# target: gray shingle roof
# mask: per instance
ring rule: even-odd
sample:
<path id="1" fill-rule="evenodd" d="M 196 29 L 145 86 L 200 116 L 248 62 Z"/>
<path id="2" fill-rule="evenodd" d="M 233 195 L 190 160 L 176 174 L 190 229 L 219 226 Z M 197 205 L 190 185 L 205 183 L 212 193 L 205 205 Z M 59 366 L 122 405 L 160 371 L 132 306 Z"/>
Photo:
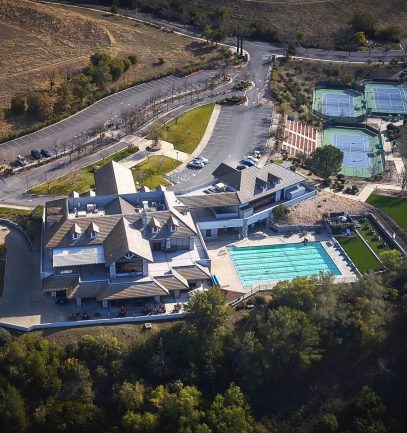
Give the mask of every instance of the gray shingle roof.
<path id="1" fill-rule="evenodd" d="M 227 192 L 225 193 L 202 194 L 196 195 L 190 195 L 182 196 L 178 197 L 180 201 L 186 205 L 190 208 L 210 207 L 214 207 L 235 205 L 239 205 L 240 201 L 237 192 Z"/>
<path id="2" fill-rule="evenodd" d="M 130 203 L 125 200 L 121 197 L 117 197 L 110 202 L 104 207 L 105 215 L 121 215 L 134 214 L 135 212 L 134 206 Z"/>
<path id="3" fill-rule="evenodd" d="M 116 162 L 112 161 L 95 171 L 94 175 L 95 179 L 96 193 L 98 196 L 103 195 L 111 195 L 132 193 L 136 192 L 135 184 L 131 170 Z"/>
<path id="4" fill-rule="evenodd" d="M 174 267 L 173 270 L 179 274 L 187 280 L 190 281 L 205 279 L 209 279 L 211 275 L 209 269 L 196 263 L 196 264 L 192 266 Z"/>
<path id="5" fill-rule="evenodd" d="M 158 282 L 152 278 L 150 281 L 143 281 L 128 283 L 117 284 L 113 284 L 101 292 L 97 296 L 97 300 L 129 299 L 142 297 L 157 296 L 164 296 L 169 294 L 168 290 Z"/>
<path id="6" fill-rule="evenodd" d="M 46 278 L 42 280 L 42 288 L 43 292 L 59 291 L 66 290 L 71 290 L 76 289 L 79 285 L 79 275 L 75 274 L 74 275 L 70 274 L 64 275 L 53 275 Z"/>
<path id="7" fill-rule="evenodd" d="M 129 252 L 141 257 L 152 262 L 153 260 L 152 254 L 149 241 L 143 237 L 141 231 L 132 227 L 129 221 L 125 218 L 121 218 L 114 227 L 103 242 L 105 257 L 105 264 L 108 266 L 115 262 Z"/>

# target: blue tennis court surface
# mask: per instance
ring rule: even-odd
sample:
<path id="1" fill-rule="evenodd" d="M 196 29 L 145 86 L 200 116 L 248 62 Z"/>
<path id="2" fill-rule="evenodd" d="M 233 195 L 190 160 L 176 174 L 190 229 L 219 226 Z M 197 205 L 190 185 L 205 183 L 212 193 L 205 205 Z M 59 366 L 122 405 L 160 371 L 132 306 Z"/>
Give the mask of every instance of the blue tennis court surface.
<path id="1" fill-rule="evenodd" d="M 374 96 L 377 108 L 391 111 L 393 110 L 397 111 L 401 110 L 403 111 L 407 110 L 407 105 L 406 96 L 403 89 L 399 88 L 390 87 L 386 88 L 381 87 L 381 88 L 373 88 Z"/>
<path id="2" fill-rule="evenodd" d="M 350 167 L 354 167 L 367 168 L 371 166 L 371 158 L 367 155 L 371 150 L 371 146 L 369 141 L 369 137 L 365 136 L 358 135 L 342 134 L 333 134 L 333 142 L 334 146 L 341 150 L 344 155 L 343 166 Z"/>
<path id="3" fill-rule="evenodd" d="M 323 97 L 323 102 L 322 113 L 326 115 L 337 117 L 355 117 L 354 107 L 354 103 L 352 95 L 344 95 L 332 93 L 325 93 Z"/>

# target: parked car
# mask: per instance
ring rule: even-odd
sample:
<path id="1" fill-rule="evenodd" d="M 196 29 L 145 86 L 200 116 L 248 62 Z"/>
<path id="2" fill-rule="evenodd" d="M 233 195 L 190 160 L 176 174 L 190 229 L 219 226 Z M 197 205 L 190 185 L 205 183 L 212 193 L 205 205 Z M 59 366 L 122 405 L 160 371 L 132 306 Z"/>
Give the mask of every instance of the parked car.
<path id="1" fill-rule="evenodd" d="M 16 161 L 19 166 L 26 166 L 28 163 L 26 159 L 21 155 L 17 155 Z"/>
<path id="2" fill-rule="evenodd" d="M 202 169 L 205 165 L 204 163 L 197 161 L 191 161 L 187 166 L 188 168 L 193 169 Z"/>
<path id="3" fill-rule="evenodd" d="M 53 155 L 51 151 L 50 150 L 46 148 L 42 148 L 40 152 L 41 152 L 42 155 L 46 158 L 48 158 L 52 156 Z"/>
<path id="4" fill-rule="evenodd" d="M 32 155 L 33 159 L 36 159 L 37 160 L 42 158 L 42 156 L 40 152 L 36 149 L 32 149 L 31 152 L 31 157 Z"/>
<path id="5" fill-rule="evenodd" d="M 252 167 L 257 165 L 257 163 L 251 159 L 247 159 L 245 158 L 241 160 L 240 163 L 245 165 L 249 167 Z"/>
<path id="6" fill-rule="evenodd" d="M 206 165 L 209 161 L 208 159 L 201 156 L 198 156 L 194 158 L 193 161 L 201 162 L 202 163 Z"/>
<path id="7" fill-rule="evenodd" d="M 236 168 L 239 170 L 242 170 L 248 168 L 248 166 L 244 164 L 239 163 Z"/>
<path id="8" fill-rule="evenodd" d="M 256 156 L 251 155 L 247 155 L 242 159 L 246 159 L 251 160 L 257 164 L 258 162 L 258 158 L 254 157 Z"/>

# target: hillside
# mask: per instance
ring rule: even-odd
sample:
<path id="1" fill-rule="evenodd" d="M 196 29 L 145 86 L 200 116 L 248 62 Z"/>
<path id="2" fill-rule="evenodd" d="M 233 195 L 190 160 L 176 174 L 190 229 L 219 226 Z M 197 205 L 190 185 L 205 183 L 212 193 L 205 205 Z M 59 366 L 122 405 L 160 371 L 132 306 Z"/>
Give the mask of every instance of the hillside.
<path id="1" fill-rule="evenodd" d="M 297 32 L 302 32 L 304 36 L 312 41 L 321 43 L 323 38 L 332 38 L 335 34 L 348 28 L 348 22 L 356 11 L 371 15 L 379 27 L 392 26 L 397 25 L 403 29 L 407 29 L 407 2 L 403 0 L 332 0 L 328 1 L 322 0 L 237 0 L 232 2 L 228 0 L 194 0 L 195 4 L 204 8 L 214 8 L 222 6 L 228 9 L 232 18 L 250 22 L 257 21 L 262 23 L 266 26 L 271 26 L 277 28 L 280 35 L 284 38 L 290 37 L 294 39 Z"/>
<path id="2" fill-rule="evenodd" d="M 148 26 L 104 13 L 53 5 L 48 5 L 22 0 L 0 0 L 0 108 L 8 108 L 12 96 L 18 93 L 26 94 L 31 89 L 49 89 L 50 80 L 55 81 L 56 89 L 63 80 L 88 64 L 90 55 L 99 50 L 109 50 L 113 56 L 125 57 L 131 54 L 139 57 L 139 63 L 131 67 L 114 85 L 119 86 L 161 75 L 176 68 L 199 65 L 219 54 L 199 44 L 192 46 L 190 39 Z M 0 122 L 0 136 L 5 136 L 14 131 L 29 125 L 26 118 L 11 118 L 7 115 L 5 120 Z M 158 62 L 161 57 L 164 61 Z"/>

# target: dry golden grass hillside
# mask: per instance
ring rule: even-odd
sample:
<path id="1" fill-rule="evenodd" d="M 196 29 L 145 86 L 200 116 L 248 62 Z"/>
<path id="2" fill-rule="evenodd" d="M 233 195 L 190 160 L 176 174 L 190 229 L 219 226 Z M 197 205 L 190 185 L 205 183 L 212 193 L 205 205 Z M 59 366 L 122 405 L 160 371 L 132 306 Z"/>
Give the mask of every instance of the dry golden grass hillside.
<path id="1" fill-rule="evenodd" d="M 41 4 L 24 0 L 0 0 L 0 108 L 8 108 L 12 96 L 18 93 L 25 93 L 33 89 L 47 89 L 51 78 L 58 85 L 65 78 L 89 63 L 89 55 L 98 50 L 107 50 L 119 57 L 135 54 L 139 57 L 139 63 L 131 67 L 114 85 L 119 86 L 124 84 L 157 76 L 175 68 L 181 68 L 185 66 L 197 66 L 218 54 L 202 44 L 192 44 L 188 38 L 119 17 L 103 13 L 62 6 Z M 0 122 L 0 136 L 5 136 L 20 128 L 27 127 L 25 118 L 10 119 L 6 116 L 5 120 Z M 165 60 L 159 62 L 160 57 Z"/>
<path id="2" fill-rule="evenodd" d="M 190 39 L 169 33 L 118 17 L 113 17 L 106 14 L 79 9 L 34 3 L 26 0 L 0 0 L 0 106 L 7 106 L 12 95 L 34 88 L 43 88 L 48 85 L 48 77 L 51 73 L 63 76 L 86 65 L 90 54 L 101 49 L 108 50 L 119 57 L 137 53 L 141 62 L 129 70 L 122 80 L 130 82 L 136 79 L 143 79 L 153 75 L 157 75 L 168 69 L 202 61 L 207 58 L 204 47 L 192 46 Z M 162 56 L 165 60 L 164 64 L 157 66 L 157 61 Z"/>
<path id="3" fill-rule="evenodd" d="M 336 33 L 342 31 L 348 27 L 348 22 L 356 11 L 371 15 L 377 23 L 378 27 L 395 25 L 406 31 L 407 27 L 407 0 L 401 0 L 233 0 L 193 0 L 195 4 L 207 8 L 226 7 L 233 18 L 250 22 L 259 21 L 266 25 L 276 27 L 283 38 L 291 37 L 295 38 L 296 32 L 302 32 L 306 37 L 318 40 L 322 38 L 331 37 Z"/>

